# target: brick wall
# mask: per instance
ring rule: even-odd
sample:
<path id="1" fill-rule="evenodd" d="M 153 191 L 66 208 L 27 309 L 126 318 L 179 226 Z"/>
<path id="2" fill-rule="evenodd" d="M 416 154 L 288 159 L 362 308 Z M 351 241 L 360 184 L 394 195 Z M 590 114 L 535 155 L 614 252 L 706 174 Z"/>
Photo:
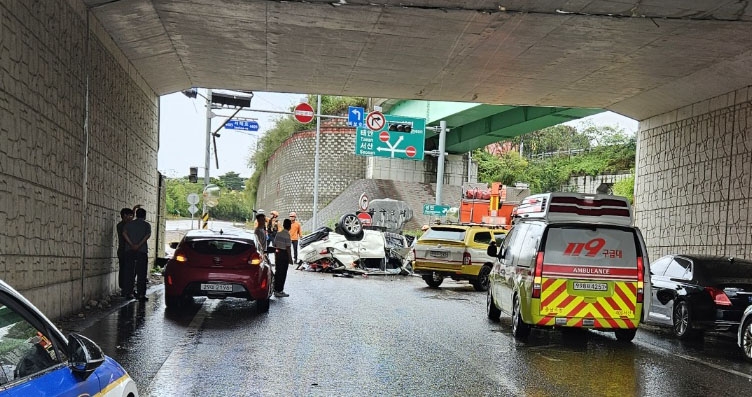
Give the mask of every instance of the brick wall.
<path id="1" fill-rule="evenodd" d="M 638 141 L 635 199 L 636 223 L 643 230 L 652 260 L 669 253 L 718 254 L 752 258 L 752 249 L 750 201 L 752 180 L 752 100 L 746 88 L 682 108 L 641 122 Z"/>
<path id="2" fill-rule="evenodd" d="M 300 132 L 286 140 L 270 159 L 260 178 L 256 206 L 267 211 L 278 210 L 283 218 L 291 211 L 296 211 L 300 220 L 306 220 L 312 216 L 313 206 L 315 151 L 315 130 Z M 366 157 L 354 155 L 355 140 L 354 129 L 348 127 L 340 120 L 323 121 L 320 131 L 319 193 L 318 198 L 320 207 L 324 206 L 340 194 L 355 180 L 363 178 L 365 174 Z"/>
<path id="3" fill-rule="evenodd" d="M 93 18 L 87 32 L 85 5 L 75 0 L 51 0 L 26 4 L 20 1 L 4 2 L 0 7 L 0 132 L 0 246 L 0 277 L 19 290 L 51 317 L 67 314 L 79 308 L 85 300 L 96 299 L 117 289 L 117 271 L 115 226 L 120 208 L 143 204 L 149 214 L 148 220 L 155 221 L 157 195 L 158 98 L 141 80 Z M 87 114 L 87 70 L 89 85 Z"/>
<path id="4" fill-rule="evenodd" d="M 594 194 L 600 185 L 604 183 L 607 184 L 612 188 L 614 184 L 630 177 L 632 173 L 624 173 L 620 174 L 605 175 L 589 176 L 580 176 L 570 177 L 566 184 L 562 185 L 560 190 L 566 192 L 574 192 Z"/>

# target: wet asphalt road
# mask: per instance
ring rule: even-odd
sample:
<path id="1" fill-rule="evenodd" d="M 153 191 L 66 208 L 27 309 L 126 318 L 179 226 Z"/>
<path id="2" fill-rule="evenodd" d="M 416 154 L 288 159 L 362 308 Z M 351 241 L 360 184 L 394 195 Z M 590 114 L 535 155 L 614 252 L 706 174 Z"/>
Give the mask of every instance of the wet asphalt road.
<path id="1" fill-rule="evenodd" d="M 749 395 L 752 390 L 752 364 L 745 363 L 731 336 L 714 335 L 686 344 L 673 339 L 666 330 L 641 329 L 632 345 L 619 343 L 611 335 L 593 331 L 569 332 L 534 330 L 527 342 L 516 341 L 510 334 L 510 320 L 503 315 L 500 323 L 489 322 L 485 316 L 485 293 L 475 292 L 468 283 L 446 280 L 439 290 L 428 289 L 419 277 L 383 276 L 336 278 L 330 274 L 290 271 L 286 289 L 291 297 L 272 300 L 269 314 L 255 314 L 255 303 L 230 299 L 221 301 L 198 298 L 193 306 L 178 312 L 164 311 L 162 286 L 152 287 L 149 302 L 123 302 L 122 306 L 82 331 L 125 367 L 146 396 L 439 396 L 479 396 L 494 395 L 537 396 L 588 395 L 643 396 Z"/>

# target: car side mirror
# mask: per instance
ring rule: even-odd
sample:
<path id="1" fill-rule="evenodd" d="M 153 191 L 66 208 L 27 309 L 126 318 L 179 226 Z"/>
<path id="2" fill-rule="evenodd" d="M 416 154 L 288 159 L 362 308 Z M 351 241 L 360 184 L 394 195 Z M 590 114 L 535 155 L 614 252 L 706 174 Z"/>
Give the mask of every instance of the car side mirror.
<path id="1" fill-rule="evenodd" d="M 96 343 L 80 334 L 75 333 L 71 333 L 68 337 L 67 353 L 69 358 L 69 365 L 71 369 L 85 379 L 97 368 L 104 363 L 105 357 L 101 349 Z"/>
<path id="2" fill-rule="evenodd" d="M 487 249 L 486 254 L 491 257 L 495 257 L 496 256 L 498 251 L 497 248 L 495 241 L 492 241 L 489 245 Z"/>
<path id="3" fill-rule="evenodd" d="M 176 249 L 179 244 L 179 242 L 171 242 L 170 244 L 169 242 L 169 247 L 172 249 Z"/>

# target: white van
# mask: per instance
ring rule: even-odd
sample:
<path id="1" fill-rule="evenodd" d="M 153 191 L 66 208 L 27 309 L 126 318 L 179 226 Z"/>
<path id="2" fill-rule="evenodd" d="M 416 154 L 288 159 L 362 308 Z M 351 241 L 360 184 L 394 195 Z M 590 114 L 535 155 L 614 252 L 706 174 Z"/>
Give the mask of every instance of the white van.
<path id="1" fill-rule="evenodd" d="M 524 199 L 517 210 L 515 223 L 497 253 L 497 259 L 491 272 L 487 303 L 487 314 L 490 319 L 497 321 L 502 311 L 512 316 L 513 334 L 519 338 L 527 337 L 531 327 L 566 327 L 587 328 L 614 332 L 618 340 L 631 341 L 651 299 L 645 299 L 645 291 L 650 291 L 647 250 L 640 230 L 632 225 L 633 221 L 630 204 L 625 197 L 571 193 L 547 193 L 530 196 Z"/>

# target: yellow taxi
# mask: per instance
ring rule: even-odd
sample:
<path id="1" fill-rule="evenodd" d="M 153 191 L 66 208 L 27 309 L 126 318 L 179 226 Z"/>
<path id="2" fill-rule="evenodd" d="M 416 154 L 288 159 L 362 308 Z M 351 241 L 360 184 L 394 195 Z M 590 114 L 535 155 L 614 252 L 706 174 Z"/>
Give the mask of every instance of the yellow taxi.
<path id="1" fill-rule="evenodd" d="M 468 280 L 476 291 L 487 291 L 489 284 L 489 276 L 495 258 L 487 254 L 488 245 L 493 242 L 500 246 L 507 231 L 500 227 L 472 224 L 445 224 L 431 226 L 417 241 L 414 252 L 415 259 L 413 266 L 414 272 L 420 275 L 429 287 L 438 288 L 446 277 L 455 280 Z"/>

